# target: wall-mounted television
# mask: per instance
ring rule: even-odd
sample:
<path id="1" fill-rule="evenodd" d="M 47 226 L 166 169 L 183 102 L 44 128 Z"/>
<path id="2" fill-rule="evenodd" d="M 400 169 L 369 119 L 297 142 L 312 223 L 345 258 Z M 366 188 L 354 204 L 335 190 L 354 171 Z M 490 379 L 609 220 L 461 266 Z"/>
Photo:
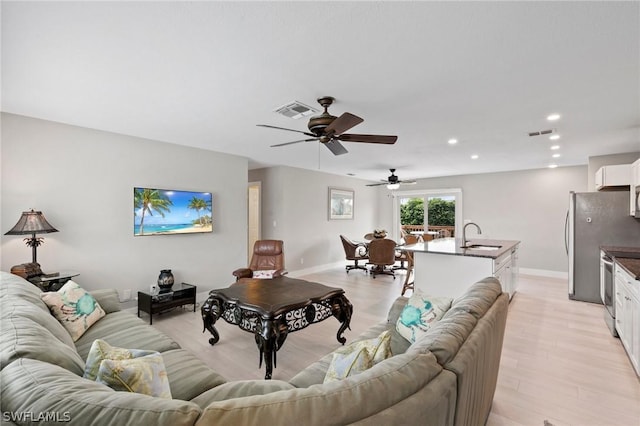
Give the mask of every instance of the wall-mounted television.
<path id="1" fill-rule="evenodd" d="M 213 231 L 212 210 L 212 193 L 206 192 L 185 191 L 134 187 L 134 236 L 182 234 L 195 233 L 207 233 Z"/>

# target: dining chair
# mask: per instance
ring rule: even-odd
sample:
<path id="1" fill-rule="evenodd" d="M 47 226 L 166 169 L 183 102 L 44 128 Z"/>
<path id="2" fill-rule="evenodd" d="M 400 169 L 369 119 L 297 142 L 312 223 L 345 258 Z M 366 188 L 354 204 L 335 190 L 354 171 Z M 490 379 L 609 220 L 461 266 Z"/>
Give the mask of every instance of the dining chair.
<path id="1" fill-rule="evenodd" d="M 400 262 L 400 266 L 394 266 L 393 269 L 396 270 L 405 270 L 408 268 L 404 265 L 407 260 L 407 251 L 402 250 L 402 246 L 396 246 L 395 258 L 396 262 Z M 418 243 L 419 239 L 416 235 L 408 234 L 404 236 L 404 245 L 409 245 Z"/>
<path id="2" fill-rule="evenodd" d="M 343 235 L 339 235 L 344 249 L 346 260 L 354 261 L 354 264 L 347 264 L 345 268 L 347 273 L 352 269 L 361 269 L 367 272 L 367 268 L 363 265 L 361 265 L 357 262 L 364 260 L 368 260 L 369 259 L 367 250 L 367 246 L 363 243 L 356 243 L 351 240 Z"/>
<path id="3" fill-rule="evenodd" d="M 396 261 L 396 242 L 390 239 L 383 238 L 372 240 L 369 244 L 369 264 L 374 266 L 369 270 L 374 279 L 379 274 L 391 275 L 395 278 L 394 270 L 386 267 L 393 266 Z"/>
<path id="4" fill-rule="evenodd" d="M 407 290 L 414 290 L 414 253 L 406 250 L 407 260 L 407 270 L 401 293 L 401 296 L 403 296 Z"/>

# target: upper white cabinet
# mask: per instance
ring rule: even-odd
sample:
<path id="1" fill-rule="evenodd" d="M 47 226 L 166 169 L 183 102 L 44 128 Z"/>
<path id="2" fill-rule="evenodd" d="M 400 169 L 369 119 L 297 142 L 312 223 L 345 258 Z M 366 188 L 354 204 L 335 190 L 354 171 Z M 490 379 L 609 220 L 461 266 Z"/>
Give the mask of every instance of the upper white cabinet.
<path id="1" fill-rule="evenodd" d="M 640 199 L 638 199 L 640 191 L 638 190 L 640 187 L 640 158 L 631 164 L 631 175 L 630 198 L 630 215 L 636 217 L 640 216 L 640 212 L 636 211 L 640 208 Z"/>
<path id="2" fill-rule="evenodd" d="M 625 164 L 621 165 L 612 165 L 604 166 L 597 170 L 595 177 L 595 190 L 605 190 L 608 188 L 620 186 L 630 186 L 632 181 L 631 170 L 631 164 Z"/>
<path id="3" fill-rule="evenodd" d="M 632 178 L 632 185 L 636 186 L 640 186 L 640 158 L 633 163 L 632 163 L 631 167 L 632 171 L 631 170 Z"/>

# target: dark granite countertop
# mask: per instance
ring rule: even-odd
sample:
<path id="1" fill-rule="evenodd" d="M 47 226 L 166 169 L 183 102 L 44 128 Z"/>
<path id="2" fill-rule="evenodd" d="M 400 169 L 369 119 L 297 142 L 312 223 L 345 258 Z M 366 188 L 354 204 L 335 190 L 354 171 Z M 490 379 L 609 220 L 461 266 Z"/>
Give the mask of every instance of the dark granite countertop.
<path id="1" fill-rule="evenodd" d="M 520 241 L 510 240 L 478 239 L 469 240 L 468 245 L 493 246 L 500 247 L 494 250 L 488 250 L 469 248 L 461 248 L 462 240 L 455 238 L 442 238 L 432 240 L 426 243 L 419 243 L 401 247 L 405 250 L 427 253 L 465 256 L 480 257 L 495 259 L 510 251 L 520 243 Z"/>
<path id="2" fill-rule="evenodd" d="M 609 246 L 600 246 L 600 249 L 604 251 L 628 273 L 637 280 L 640 280 L 640 247 L 631 247 Z"/>

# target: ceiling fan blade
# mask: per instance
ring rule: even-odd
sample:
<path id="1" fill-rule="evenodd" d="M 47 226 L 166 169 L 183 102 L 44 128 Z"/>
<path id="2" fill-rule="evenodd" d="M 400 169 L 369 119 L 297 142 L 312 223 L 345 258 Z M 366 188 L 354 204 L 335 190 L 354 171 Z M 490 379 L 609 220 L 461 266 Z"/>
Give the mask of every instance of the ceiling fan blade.
<path id="1" fill-rule="evenodd" d="M 363 122 L 363 119 L 350 113 L 346 112 L 337 118 L 330 124 L 325 128 L 324 133 L 327 135 L 338 135 Z"/>
<path id="2" fill-rule="evenodd" d="M 309 138 L 311 139 L 306 139 L 293 141 L 289 142 L 272 145 L 269 147 L 277 147 L 289 145 L 304 142 L 316 141 L 319 139 L 317 138 Z"/>
<path id="3" fill-rule="evenodd" d="M 368 186 L 380 186 L 389 184 L 389 182 L 383 182 L 383 183 L 367 184 L 365 185 Z"/>
<path id="4" fill-rule="evenodd" d="M 400 181 L 396 182 L 399 183 L 403 185 L 412 185 L 417 183 L 417 181 L 413 180 L 409 180 L 411 181 Z"/>
<path id="5" fill-rule="evenodd" d="M 276 129 L 283 130 L 300 133 L 304 134 L 308 136 L 312 136 L 314 137 L 317 136 L 313 134 L 308 132 L 300 131 L 298 130 L 285 128 L 276 126 L 260 124 L 258 124 L 255 126 L 270 128 Z"/>
<path id="6" fill-rule="evenodd" d="M 397 136 L 379 135 L 350 134 L 343 134 L 336 137 L 341 141 L 350 142 L 377 143 L 380 144 L 394 144 L 397 140 Z"/>
<path id="7" fill-rule="evenodd" d="M 332 139 L 334 140 L 328 141 L 330 142 L 322 143 L 335 155 L 340 155 L 348 153 L 348 152 L 344 147 L 338 140 Z"/>

